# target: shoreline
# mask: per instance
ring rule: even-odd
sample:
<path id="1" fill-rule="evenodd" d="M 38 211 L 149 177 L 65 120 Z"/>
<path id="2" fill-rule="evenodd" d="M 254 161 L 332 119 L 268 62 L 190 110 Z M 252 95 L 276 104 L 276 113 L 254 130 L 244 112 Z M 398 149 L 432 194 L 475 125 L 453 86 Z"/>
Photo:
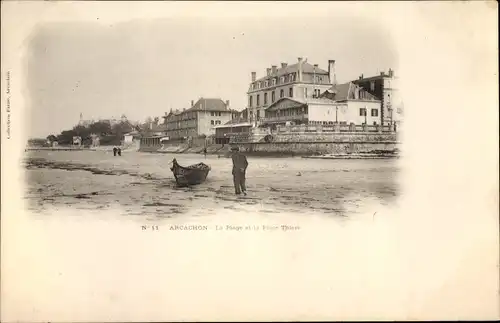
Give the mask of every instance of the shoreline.
<path id="1" fill-rule="evenodd" d="M 396 159 L 402 157 L 398 154 L 396 154 L 389 151 L 378 152 L 352 153 L 330 154 L 320 154 L 313 152 L 293 152 L 249 151 L 243 151 L 241 152 L 250 157 L 263 157 L 286 158 L 322 159 Z M 132 149 L 122 148 L 122 152 L 133 151 L 144 153 L 161 154 L 195 154 L 203 156 L 202 150 L 203 148 L 198 147 L 171 149 L 163 150 L 152 148 L 140 149 Z M 59 147 L 32 147 L 24 149 L 26 152 L 31 151 L 104 151 L 111 150 L 113 146 L 99 146 L 101 147 L 85 148 Z M 213 147 L 209 148 L 206 155 L 216 155 L 220 158 L 230 158 L 230 152 L 225 149 L 225 147 Z"/>

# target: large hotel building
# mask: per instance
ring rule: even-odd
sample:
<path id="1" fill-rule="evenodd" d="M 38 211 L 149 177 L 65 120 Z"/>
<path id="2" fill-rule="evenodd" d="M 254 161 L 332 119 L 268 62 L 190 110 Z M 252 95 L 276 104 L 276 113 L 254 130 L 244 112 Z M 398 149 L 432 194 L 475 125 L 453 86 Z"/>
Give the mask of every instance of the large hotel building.
<path id="1" fill-rule="evenodd" d="M 321 69 L 317 64 L 313 65 L 309 64 L 306 59 L 299 57 L 297 63 L 289 65 L 286 63 L 281 63 L 281 67 L 274 65 L 267 69 L 264 77 L 257 79 L 256 71 L 251 73 L 252 80 L 248 92 L 248 102 L 249 118 L 252 122 L 264 120 L 266 108 L 281 98 L 296 98 L 300 99 L 317 98 L 325 91 L 330 88 L 335 81 L 335 60 L 328 60 L 328 71 Z"/>

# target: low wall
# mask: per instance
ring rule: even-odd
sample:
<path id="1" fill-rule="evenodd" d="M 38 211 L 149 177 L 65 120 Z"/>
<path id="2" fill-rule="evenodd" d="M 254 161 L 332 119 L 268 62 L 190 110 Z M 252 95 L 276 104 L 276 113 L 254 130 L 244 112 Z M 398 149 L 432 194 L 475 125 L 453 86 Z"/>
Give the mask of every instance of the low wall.
<path id="1" fill-rule="evenodd" d="M 395 133 L 361 133 L 357 132 L 345 133 L 317 133 L 297 132 L 292 133 L 281 133 L 273 134 L 268 138 L 269 142 L 288 142 L 292 143 L 296 142 L 307 143 L 336 142 L 366 142 L 370 143 L 375 142 L 392 142 L 397 140 L 397 137 Z M 258 142 L 264 141 L 259 138 Z M 253 140 L 251 141 L 255 142 L 258 140 Z M 262 137 L 263 140 L 266 137 Z"/>
<path id="2" fill-rule="evenodd" d="M 399 148 L 400 143 L 392 142 L 374 142 L 370 143 L 366 142 L 318 142 L 314 143 L 292 142 L 275 142 L 273 143 L 248 143 L 238 144 L 241 151 L 249 155 L 262 156 L 278 155 L 283 156 L 299 156 L 320 155 L 329 154 L 342 155 L 349 154 L 372 153 L 385 153 L 394 151 Z"/>
<path id="3" fill-rule="evenodd" d="M 359 132 L 331 133 L 322 132 L 318 133 L 304 132 L 290 132 L 286 133 L 274 133 L 266 139 L 264 135 L 254 136 L 250 141 L 241 141 L 236 143 L 242 151 L 250 155 L 275 155 L 288 156 L 333 154 L 337 155 L 367 153 L 385 153 L 394 151 L 400 147 L 396 133 L 392 132 L 381 133 Z"/>
<path id="4" fill-rule="evenodd" d="M 273 133 L 271 137 L 266 139 L 264 133 L 241 139 L 247 139 L 233 143 L 239 146 L 241 151 L 249 155 L 259 156 L 304 156 L 332 154 L 337 155 L 371 153 L 379 154 L 390 153 L 398 149 L 400 145 L 396 133 L 390 132 L 385 133 L 379 132 L 375 133 L 365 132 L 331 133 L 323 132 L 319 133 L 303 132 L 291 132 L 287 133 Z M 192 145 L 190 148 L 187 144 L 173 143 L 164 145 L 144 146 L 139 151 L 150 152 L 197 153 L 201 153 L 204 147 Z M 207 153 L 224 153 L 229 149 L 230 145 L 210 145 L 207 148 Z"/>

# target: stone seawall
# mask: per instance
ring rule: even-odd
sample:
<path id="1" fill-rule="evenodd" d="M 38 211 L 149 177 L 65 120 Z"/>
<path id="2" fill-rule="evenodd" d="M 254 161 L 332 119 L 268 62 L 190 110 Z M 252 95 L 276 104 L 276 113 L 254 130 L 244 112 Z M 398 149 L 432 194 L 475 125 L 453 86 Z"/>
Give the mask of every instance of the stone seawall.
<path id="1" fill-rule="evenodd" d="M 241 151 L 252 156 L 299 156 L 332 155 L 371 154 L 391 154 L 399 149 L 401 144 L 397 140 L 397 135 L 393 133 L 312 133 L 297 132 L 293 133 L 275 133 L 266 139 L 264 136 L 253 136 L 250 141 L 243 141 L 232 143 L 239 146 Z M 203 153 L 203 146 L 191 145 L 191 147 L 184 144 L 178 144 L 147 146 L 140 147 L 140 151 L 162 153 Z M 230 145 L 209 145 L 207 148 L 207 154 L 225 154 L 229 152 Z"/>
<path id="2" fill-rule="evenodd" d="M 397 134 L 392 132 L 388 133 L 373 132 L 373 133 L 366 132 L 330 133 L 324 132 L 320 133 L 300 132 L 291 132 L 287 133 L 278 133 L 272 134 L 266 138 L 262 136 L 258 140 L 254 137 L 252 141 L 234 143 L 242 148 L 240 149 L 250 155 L 256 155 L 267 156 L 271 155 L 292 156 L 335 155 L 360 154 L 385 154 L 393 152 L 399 148 L 400 144 L 397 140 Z"/>
<path id="3" fill-rule="evenodd" d="M 330 155 L 341 155 L 350 154 L 371 153 L 375 154 L 380 153 L 385 153 L 394 151 L 399 148 L 400 143 L 392 142 L 334 142 L 309 143 L 299 142 L 276 142 L 272 143 L 242 143 L 238 144 L 241 150 L 249 155 L 264 156 L 276 155 L 291 156 Z"/>
<path id="4" fill-rule="evenodd" d="M 325 132 L 321 133 L 299 132 L 292 132 L 288 133 L 259 134 L 254 135 L 248 140 L 241 140 L 241 142 L 266 142 L 266 137 L 269 142 L 301 142 L 306 143 L 329 142 L 378 142 L 397 141 L 397 137 L 396 133 L 380 133 L 376 132 L 368 133 L 356 132 L 334 133 L 333 132 L 327 133 Z"/>

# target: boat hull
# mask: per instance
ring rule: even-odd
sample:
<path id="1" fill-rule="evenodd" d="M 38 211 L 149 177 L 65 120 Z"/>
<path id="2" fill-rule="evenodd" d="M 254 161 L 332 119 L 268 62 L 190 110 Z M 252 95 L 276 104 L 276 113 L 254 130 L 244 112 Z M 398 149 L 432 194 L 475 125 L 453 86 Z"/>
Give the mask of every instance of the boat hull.
<path id="1" fill-rule="evenodd" d="M 186 167 L 181 166 L 175 161 L 173 166 L 171 169 L 173 173 L 176 180 L 177 186 L 184 187 L 193 185 L 197 185 L 203 183 L 206 179 L 210 170 L 210 166 L 203 163 L 198 163 L 200 164 L 193 165 Z"/>

